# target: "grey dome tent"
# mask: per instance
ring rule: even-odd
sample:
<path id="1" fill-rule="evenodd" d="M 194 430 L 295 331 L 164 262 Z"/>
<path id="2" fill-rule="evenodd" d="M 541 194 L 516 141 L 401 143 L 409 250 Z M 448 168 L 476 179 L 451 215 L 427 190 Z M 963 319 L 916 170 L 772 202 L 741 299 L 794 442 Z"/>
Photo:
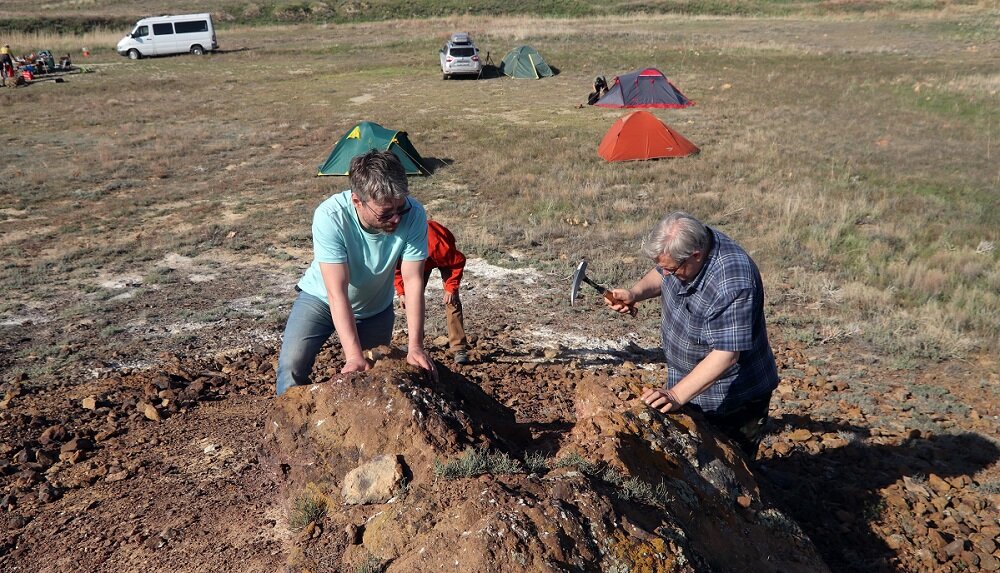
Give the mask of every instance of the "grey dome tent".
<path id="1" fill-rule="evenodd" d="M 669 81 L 663 73 L 654 68 L 648 68 L 619 76 L 614 79 L 608 92 L 593 105 L 612 108 L 682 108 L 695 105 Z"/>
<path id="2" fill-rule="evenodd" d="M 500 72 L 510 77 L 516 78 L 539 79 L 543 77 L 549 77 L 553 75 L 553 71 L 535 49 L 530 46 L 523 45 L 514 48 L 504 57 L 500 66 Z"/>

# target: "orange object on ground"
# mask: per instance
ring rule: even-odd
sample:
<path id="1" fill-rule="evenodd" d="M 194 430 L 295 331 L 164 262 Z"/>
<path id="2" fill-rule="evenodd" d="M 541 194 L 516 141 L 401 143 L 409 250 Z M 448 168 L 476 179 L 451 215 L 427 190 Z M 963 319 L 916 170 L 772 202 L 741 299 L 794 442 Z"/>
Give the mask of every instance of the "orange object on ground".
<path id="1" fill-rule="evenodd" d="M 621 118 L 608 130 L 598 148 L 598 154 L 607 161 L 642 160 L 669 157 L 682 157 L 700 152 L 699 148 L 650 113 L 643 111 L 635 111 Z"/>

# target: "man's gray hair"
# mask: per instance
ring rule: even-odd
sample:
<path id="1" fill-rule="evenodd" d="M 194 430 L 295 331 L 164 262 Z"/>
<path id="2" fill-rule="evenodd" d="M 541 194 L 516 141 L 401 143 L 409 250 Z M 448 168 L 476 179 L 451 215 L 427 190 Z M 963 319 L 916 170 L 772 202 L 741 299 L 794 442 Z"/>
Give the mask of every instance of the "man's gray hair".
<path id="1" fill-rule="evenodd" d="M 408 183 L 405 170 L 400 161 L 392 152 L 372 150 L 364 154 L 355 157 L 350 161 L 349 176 L 352 190 L 363 202 L 390 203 L 409 196 Z"/>
<path id="2" fill-rule="evenodd" d="M 690 214 L 682 211 L 678 211 L 666 215 L 652 230 L 644 242 L 642 248 L 643 254 L 655 261 L 662 255 L 668 255 L 676 264 L 681 264 L 685 261 L 696 251 L 704 252 L 710 246 L 710 232 L 706 226 Z"/>

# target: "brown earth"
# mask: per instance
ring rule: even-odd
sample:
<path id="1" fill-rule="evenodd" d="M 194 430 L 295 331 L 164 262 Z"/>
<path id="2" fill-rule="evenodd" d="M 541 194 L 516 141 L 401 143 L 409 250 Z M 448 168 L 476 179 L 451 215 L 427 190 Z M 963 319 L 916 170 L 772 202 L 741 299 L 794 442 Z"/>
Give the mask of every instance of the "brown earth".
<path id="1" fill-rule="evenodd" d="M 996 366 L 988 360 L 934 364 L 916 371 L 893 369 L 861 348 L 833 343 L 808 348 L 782 340 L 780 327 L 771 327 L 783 381 L 772 403 L 773 420 L 759 460 L 747 467 L 686 414 L 661 420 L 645 414 L 634 396 L 640 387 L 661 381 L 663 365 L 655 346 L 656 307 L 646 306 L 636 320 L 609 315 L 590 297 L 581 308 L 566 306 L 565 278 L 530 271 L 511 273 L 475 260 L 470 266 L 465 297 L 474 364 L 454 367 L 439 346 L 433 351 L 442 364 L 442 384 L 423 384 L 391 359 L 369 376 L 341 377 L 335 346 L 322 353 L 316 375 L 318 393 L 333 398 L 355 392 L 354 406 L 335 416 L 344 432 L 369 422 L 365 439 L 383 439 L 378 448 L 348 452 L 355 441 L 342 437 L 328 459 L 333 493 L 344 472 L 382 452 L 402 455 L 410 482 L 401 497 L 387 504 L 334 507 L 306 532 L 290 530 L 289 520 L 303 487 L 318 480 L 300 467 L 307 442 L 292 443 L 269 427 L 268 420 L 306 420 L 305 401 L 277 403 L 272 394 L 277 345 L 275 328 L 242 318 L 197 331 L 199 344 L 130 337 L 112 351 L 87 338 L 53 353 L 70 359 L 49 374 L 5 380 L 0 410 L 0 571 L 276 571 L 283 567 L 335 571 L 345 565 L 406 571 L 472 558 L 452 570 L 518 570 L 778 570 L 762 555 L 777 546 L 773 559 L 811 563 L 810 538 L 820 559 L 833 571 L 992 571 L 999 570 Z M 457 458 L 470 446 L 521 457 L 533 451 L 548 456 L 550 469 L 533 473 L 435 480 L 433 464 Z M 696 435 L 705 453 L 678 457 L 677 443 L 661 449 L 659 465 L 645 463 L 649 439 L 621 442 L 622 435 L 642 435 L 641 426 L 668 436 Z M 659 475 L 671 486 L 663 508 L 623 496 L 617 474 L 656 484 Z M 710 487 L 691 468 L 699 459 L 723 459 L 738 478 L 732 491 Z M 7 351 L 85 326 L 27 322 L 5 344 Z M 418 401 L 399 388 L 419 389 L 439 430 L 405 430 L 405 406 Z M 556 499 L 585 508 L 565 522 L 558 544 L 540 535 L 553 524 Z M 500 528 L 503 510 L 511 510 L 510 535 L 500 542 L 460 535 L 474 526 Z M 574 455 L 602 469 L 598 473 L 551 466 Z M 432 288 L 428 343 L 444 329 Z M 394 415 L 358 405 L 392 392 Z M 667 546 L 662 527 L 672 525 L 686 534 Z M 681 482 L 697 493 L 698 503 L 685 502 Z M 338 412 L 336 406 L 316 399 L 316 411 Z M 246 287 L 218 281 L 219 294 Z M 721 526 L 727 523 L 754 526 L 753 533 Z M 612 557 L 635 568 L 615 568 Z M 419 543 L 434 555 L 421 558 Z M 750 534 L 750 548 L 736 542 Z M 513 525 L 529 527 L 519 537 Z"/>

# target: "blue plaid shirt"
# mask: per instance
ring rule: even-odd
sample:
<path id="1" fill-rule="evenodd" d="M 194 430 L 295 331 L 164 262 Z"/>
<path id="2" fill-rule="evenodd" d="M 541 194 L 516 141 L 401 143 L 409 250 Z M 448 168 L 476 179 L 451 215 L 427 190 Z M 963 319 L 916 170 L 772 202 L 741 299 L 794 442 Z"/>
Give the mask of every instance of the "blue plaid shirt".
<path id="1" fill-rule="evenodd" d="M 713 350 L 738 351 L 740 355 L 738 362 L 725 371 L 716 382 L 691 402 L 706 412 L 725 415 L 749 399 L 761 397 L 776 389 L 779 380 L 775 360 L 768 342 L 763 309 L 764 291 L 759 271 L 749 255 L 738 244 L 722 233 L 710 228 L 713 242 L 701 271 L 690 283 L 684 284 L 673 275 L 664 277 L 661 286 L 662 319 L 661 324 L 662 344 L 668 368 L 668 387 L 673 387 Z"/>

